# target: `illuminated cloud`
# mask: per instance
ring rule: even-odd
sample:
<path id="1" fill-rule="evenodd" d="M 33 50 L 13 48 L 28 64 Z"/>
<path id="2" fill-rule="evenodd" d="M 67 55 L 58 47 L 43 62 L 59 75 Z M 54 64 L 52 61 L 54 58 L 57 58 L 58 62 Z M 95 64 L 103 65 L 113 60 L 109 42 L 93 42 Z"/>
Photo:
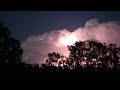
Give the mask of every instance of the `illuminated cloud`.
<path id="1" fill-rule="evenodd" d="M 92 19 L 88 21 L 87 21 L 84 27 L 79 28 L 74 31 L 75 32 L 70 32 L 67 30 L 66 29 L 62 30 L 56 30 L 49 32 L 47 32 L 41 35 L 35 36 L 30 36 L 26 41 L 22 42 L 21 48 L 24 50 L 22 61 L 26 62 L 27 63 L 33 64 L 34 63 L 40 63 L 38 64 L 44 63 L 46 56 L 47 58 L 48 53 L 53 52 L 57 52 L 63 55 L 67 56 L 69 55 L 69 51 L 68 50 L 67 45 L 71 45 L 75 43 L 77 41 L 81 40 L 83 41 L 89 39 L 95 39 L 101 41 L 99 42 L 112 43 L 118 43 L 116 44 L 120 45 L 120 39 L 119 41 L 120 35 L 120 26 L 119 22 L 111 21 L 112 22 L 98 23 L 100 22 L 96 19 Z"/>

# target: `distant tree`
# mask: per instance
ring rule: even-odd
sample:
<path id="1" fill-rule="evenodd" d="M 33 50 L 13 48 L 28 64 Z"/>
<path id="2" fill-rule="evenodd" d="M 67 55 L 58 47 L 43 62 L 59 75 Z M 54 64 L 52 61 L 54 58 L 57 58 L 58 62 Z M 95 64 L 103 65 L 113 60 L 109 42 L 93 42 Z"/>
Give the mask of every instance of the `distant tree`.
<path id="1" fill-rule="evenodd" d="M 34 63 L 33 68 L 34 71 L 39 71 L 40 67 L 39 69 L 39 64 Z"/>
<path id="2" fill-rule="evenodd" d="M 51 66 L 56 63 L 57 63 L 59 58 L 61 57 L 59 53 L 53 52 L 48 54 L 48 59 L 46 59 L 46 65 Z"/>
<path id="3" fill-rule="evenodd" d="M 8 63 L 9 64 L 14 64 L 22 62 L 21 61 L 21 59 L 23 51 L 20 47 L 20 43 L 19 40 L 15 40 L 12 36 L 11 38 L 11 34 L 8 28 L 3 25 L 5 24 L 0 23 L 0 64 L 4 64 Z"/>

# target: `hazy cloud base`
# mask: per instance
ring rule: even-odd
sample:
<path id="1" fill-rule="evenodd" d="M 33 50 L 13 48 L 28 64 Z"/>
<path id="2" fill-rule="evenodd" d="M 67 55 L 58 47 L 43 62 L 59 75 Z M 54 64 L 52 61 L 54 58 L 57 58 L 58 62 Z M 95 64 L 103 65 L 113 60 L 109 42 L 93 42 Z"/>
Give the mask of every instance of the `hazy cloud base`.
<path id="1" fill-rule="evenodd" d="M 48 53 L 53 52 L 57 52 L 68 57 L 69 53 L 67 46 L 68 45 L 70 44 L 71 45 L 77 41 L 81 40 L 83 41 L 89 39 L 95 39 L 101 41 L 99 42 L 112 43 L 118 43 L 116 44 L 120 45 L 120 39 L 119 41 L 120 35 L 120 22 L 118 21 L 113 21 L 102 23 L 98 23 L 100 22 L 96 19 L 91 19 L 85 23 L 85 26 L 77 29 L 73 32 L 69 32 L 69 31 L 65 29 L 63 30 L 56 30 L 49 32 L 47 32 L 41 35 L 35 36 L 30 36 L 26 41 L 22 42 L 21 47 L 24 51 L 22 61 L 26 62 L 24 63 L 29 63 L 31 64 L 36 63 L 40 63 L 38 64 L 44 63 L 44 59 L 47 57 Z"/>

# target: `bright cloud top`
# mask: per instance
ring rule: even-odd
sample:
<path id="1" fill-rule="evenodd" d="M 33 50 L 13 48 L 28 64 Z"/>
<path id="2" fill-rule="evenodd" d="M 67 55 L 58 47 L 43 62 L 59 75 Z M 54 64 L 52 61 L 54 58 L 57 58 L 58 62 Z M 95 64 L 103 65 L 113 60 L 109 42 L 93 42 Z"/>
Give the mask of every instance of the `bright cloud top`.
<path id="1" fill-rule="evenodd" d="M 101 41 L 99 42 L 112 43 L 118 43 L 116 44 L 120 45 L 120 39 L 119 41 L 120 35 L 120 23 L 115 21 L 112 21 L 104 23 L 98 23 L 100 22 L 96 19 L 92 19 L 88 21 L 87 21 L 84 27 L 79 28 L 74 31 L 75 32 L 70 32 L 67 30 L 66 29 L 62 30 L 56 30 L 49 32 L 47 32 L 41 35 L 35 36 L 30 36 L 26 41 L 22 42 L 21 48 L 24 50 L 22 61 L 26 62 L 27 63 L 33 64 L 34 63 L 40 63 L 38 64 L 44 63 L 46 56 L 47 58 L 48 53 L 55 52 L 57 52 L 63 55 L 67 56 L 69 55 L 69 51 L 67 47 L 67 45 L 71 45 L 75 43 L 77 41 L 81 40 L 83 41 L 89 39 L 95 39 Z"/>

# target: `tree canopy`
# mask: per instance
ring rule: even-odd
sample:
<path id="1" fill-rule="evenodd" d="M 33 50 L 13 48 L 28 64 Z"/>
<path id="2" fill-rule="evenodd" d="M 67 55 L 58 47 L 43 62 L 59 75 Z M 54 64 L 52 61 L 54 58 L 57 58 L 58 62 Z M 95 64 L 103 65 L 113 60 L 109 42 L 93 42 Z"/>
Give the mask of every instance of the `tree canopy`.
<path id="1" fill-rule="evenodd" d="M 120 47 L 119 47 L 115 44 L 114 43 L 110 44 L 108 44 L 102 43 L 96 40 L 91 39 L 93 40 L 79 41 L 74 44 L 75 45 L 68 46 L 68 48 L 70 52 L 69 57 L 65 58 L 63 57 L 65 56 L 61 57 L 59 56 L 62 56 L 58 53 L 55 53 L 55 52 L 48 55 L 49 58 L 45 61 L 48 63 L 48 62 L 50 63 L 45 65 L 52 66 L 56 66 L 56 68 L 62 67 L 64 70 L 66 66 L 68 69 L 72 69 L 73 70 L 77 68 L 88 68 L 88 67 L 92 69 L 93 70 L 97 70 L 101 68 L 111 69 L 120 68 L 119 66 L 120 62 Z M 60 59 L 61 58 L 63 59 Z"/>
<path id="2" fill-rule="evenodd" d="M 17 40 L 12 37 L 10 32 L 8 28 L 7 27 L 6 28 L 4 24 L 0 23 L 0 64 L 7 64 L 5 63 L 11 64 L 20 63 L 21 61 L 21 59 L 23 51 L 20 47 L 20 43 L 19 40 Z"/>

